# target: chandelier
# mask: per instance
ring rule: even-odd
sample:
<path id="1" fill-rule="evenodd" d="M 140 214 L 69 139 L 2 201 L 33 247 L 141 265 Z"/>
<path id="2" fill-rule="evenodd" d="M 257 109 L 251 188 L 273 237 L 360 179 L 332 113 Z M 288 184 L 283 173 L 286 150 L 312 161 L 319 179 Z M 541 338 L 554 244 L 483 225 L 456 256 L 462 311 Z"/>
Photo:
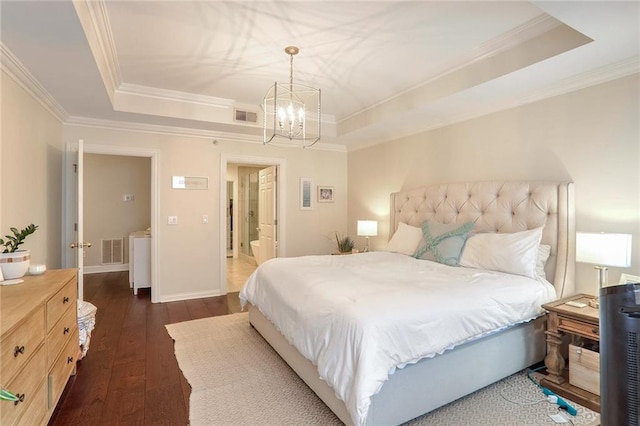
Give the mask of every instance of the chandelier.
<path id="1" fill-rule="evenodd" d="M 293 58 L 299 51 L 298 47 L 288 46 L 284 50 L 290 57 L 290 78 L 288 84 L 275 82 L 268 90 L 263 100 L 263 128 L 264 132 L 263 139 L 263 144 L 269 144 L 277 138 L 285 138 L 291 141 L 297 141 L 301 147 L 310 147 L 320 140 L 321 114 L 321 106 L 320 89 L 293 83 Z"/>

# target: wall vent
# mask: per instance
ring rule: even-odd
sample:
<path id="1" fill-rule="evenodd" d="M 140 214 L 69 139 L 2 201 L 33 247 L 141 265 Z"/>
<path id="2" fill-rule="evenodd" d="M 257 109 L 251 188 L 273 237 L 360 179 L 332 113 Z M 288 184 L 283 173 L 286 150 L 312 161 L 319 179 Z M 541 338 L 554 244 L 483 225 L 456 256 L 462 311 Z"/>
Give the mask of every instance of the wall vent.
<path id="1" fill-rule="evenodd" d="M 236 109 L 234 109 L 234 119 L 235 121 L 251 123 L 257 123 L 258 117 L 256 112 Z"/>
<path id="2" fill-rule="evenodd" d="M 103 239 L 101 244 L 102 248 L 102 265 L 123 264 L 123 248 L 124 244 L 123 242 L 123 238 L 118 238 L 114 239 Z"/>

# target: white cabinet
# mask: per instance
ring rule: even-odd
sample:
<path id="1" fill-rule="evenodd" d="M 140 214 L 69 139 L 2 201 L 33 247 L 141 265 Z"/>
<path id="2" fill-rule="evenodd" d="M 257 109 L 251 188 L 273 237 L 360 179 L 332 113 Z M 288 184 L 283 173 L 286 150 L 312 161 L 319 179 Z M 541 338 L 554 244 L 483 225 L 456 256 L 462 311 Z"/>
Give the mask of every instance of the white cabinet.
<path id="1" fill-rule="evenodd" d="M 147 288 L 151 287 L 151 261 L 150 257 L 151 237 L 146 231 L 137 231 L 130 234 L 129 239 L 129 278 L 130 286 L 133 291 L 136 296 L 138 288 Z"/>

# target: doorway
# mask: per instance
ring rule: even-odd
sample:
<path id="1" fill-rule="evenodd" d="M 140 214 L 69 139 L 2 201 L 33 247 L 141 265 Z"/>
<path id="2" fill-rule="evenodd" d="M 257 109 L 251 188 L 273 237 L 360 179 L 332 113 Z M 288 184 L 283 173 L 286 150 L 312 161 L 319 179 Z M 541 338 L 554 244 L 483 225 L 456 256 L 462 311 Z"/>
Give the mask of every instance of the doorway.
<path id="1" fill-rule="evenodd" d="M 221 294 L 237 291 L 256 266 L 254 255 L 255 245 L 259 238 L 257 230 L 260 216 L 259 209 L 259 171 L 273 166 L 277 171 L 274 182 L 276 198 L 274 207 L 275 213 L 276 234 L 275 243 L 277 250 L 275 256 L 285 256 L 284 233 L 284 208 L 286 197 L 286 192 L 283 183 L 285 179 L 285 160 L 278 158 L 269 158 L 233 155 L 221 155 L 221 182 L 235 181 L 233 188 L 233 213 L 231 221 L 233 228 L 232 257 L 227 257 L 227 239 L 221 239 L 221 266 L 220 280 Z M 227 215 L 230 185 L 221 185 L 220 203 L 221 207 L 220 235 L 229 235 Z"/>
<path id="2" fill-rule="evenodd" d="M 129 157 L 147 157 L 151 160 L 150 181 L 150 232 L 155 236 L 150 241 L 151 303 L 160 303 L 161 297 L 158 287 L 157 259 L 159 242 L 155 232 L 158 228 L 159 220 L 159 190 L 158 186 L 159 180 L 159 151 L 125 146 L 109 145 L 98 145 L 84 144 L 84 154 L 96 154 L 113 155 Z M 75 190 L 78 179 L 83 180 L 82 176 L 76 174 L 78 169 L 74 166 L 77 160 L 79 148 L 78 142 L 68 142 L 66 146 L 66 150 L 63 160 L 65 173 L 63 189 L 64 208 L 63 213 L 63 237 L 62 266 L 67 267 L 75 267 L 76 258 L 74 250 L 70 248 L 70 244 L 76 240 L 76 230 L 79 226 L 77 221 L 78 197 Z M 79 288 L 79 297 L 82 301 L 82 293 Z"/>

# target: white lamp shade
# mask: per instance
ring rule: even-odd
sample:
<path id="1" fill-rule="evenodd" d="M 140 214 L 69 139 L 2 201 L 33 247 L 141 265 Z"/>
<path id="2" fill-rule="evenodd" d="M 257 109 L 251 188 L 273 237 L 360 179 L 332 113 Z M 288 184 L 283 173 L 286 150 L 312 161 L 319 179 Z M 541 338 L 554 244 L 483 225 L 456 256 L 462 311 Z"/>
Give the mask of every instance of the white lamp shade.
<path id="1" fill-rule="evenodd" d="M 369 220 L 357 220 L 357 236 L 377 236 L 377 225 L 378 225 L 377 221 Z"/>
<path id="2" fill-rule="evenodd" d="M 603 266 L 628 267 L 631 265 L 631 255 L 632 235 L 628 234 L 598 233 L 576 233 L 576 261 Z"/>

